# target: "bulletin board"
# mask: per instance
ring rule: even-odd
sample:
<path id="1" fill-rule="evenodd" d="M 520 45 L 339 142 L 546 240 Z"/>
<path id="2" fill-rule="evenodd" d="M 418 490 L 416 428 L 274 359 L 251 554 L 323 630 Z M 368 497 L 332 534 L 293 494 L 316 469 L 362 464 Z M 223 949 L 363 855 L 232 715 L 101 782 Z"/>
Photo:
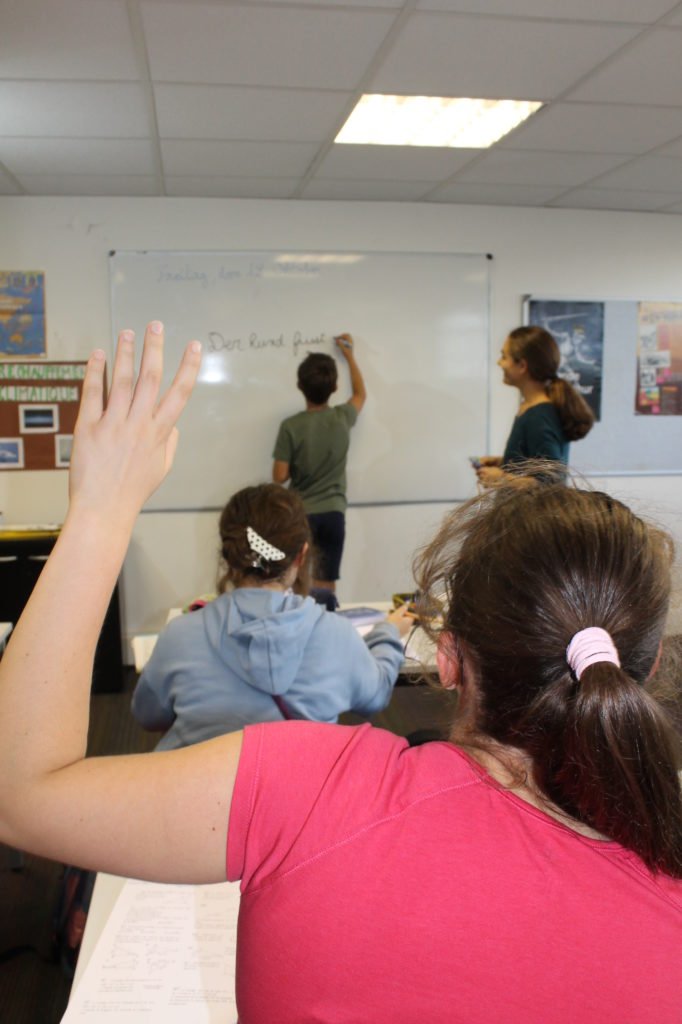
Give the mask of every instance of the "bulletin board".
<path id="1" fill-rule="evenodd" d="M 85 362 L 4 361 L 0 362 L 0 470 L 9 471 L 67 469 L 70 461 L 73 432 L 78 413 L 86 366 Z"/>
<path id="2" fill-rule="evenodd" d="M 562 366 L 559 373 L 580 389 L 597 414 L 597 421 L 588 435 L 570 446 L 570 465 L 586 475 L 674 475 L 682 473 L 682 303 L 608 300 L 602 302 L 545 298 L 526 296 L 524 302 L 524 322 L 546 327 L 556 338 L 562 353 Z"/>

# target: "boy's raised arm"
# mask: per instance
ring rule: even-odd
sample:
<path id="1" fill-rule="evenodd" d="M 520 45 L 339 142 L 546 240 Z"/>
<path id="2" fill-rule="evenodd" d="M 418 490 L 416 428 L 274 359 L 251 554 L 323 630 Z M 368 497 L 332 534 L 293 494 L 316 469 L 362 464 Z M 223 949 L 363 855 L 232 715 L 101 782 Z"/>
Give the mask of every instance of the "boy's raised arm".
<path id="1" fill-rule="evenodd" d="M 352 393 L 349 403 L 355 406 L 356 410 L 360 412 L 365 403 L 367 395 L 364 379 L 355 359 L 353 337 L 349 334 L 345 333 L 335 338 L 336 345 L 346 360 L 349 368 Z"/>
<path id="2" fill-rule="evenodd" d="M 170 470 L 178 438 L 175 424 L 191 393 L 200 366 L 200 345 L 194 341 L 187 347 L 172 385 L 161 398 L 163 326 L 154 322 L 147 328 L 140 372 L 135 382 L 133 334 L 126 330 L 119 337 L 108 404 L 103 403 L 104 352 L 96 351 L 89 360 L 74 441 L 70 478 L 70 506 L 61 534 L 14 632 L 0 666 L 0 840 L 35 853 L 76 864 L 150 878 L 197 881 L 224 877 L 225 839 L 230 796 L 231 750 L 237 758 L 241 736 L 233 737 L 219 755 L 213 745 L 175 752 L 184 758 L 159 754 L 85 760 L 92 667 L 97 639 L 138 511 Z M 207 849 L 181 835 L 199 832 Z"/>

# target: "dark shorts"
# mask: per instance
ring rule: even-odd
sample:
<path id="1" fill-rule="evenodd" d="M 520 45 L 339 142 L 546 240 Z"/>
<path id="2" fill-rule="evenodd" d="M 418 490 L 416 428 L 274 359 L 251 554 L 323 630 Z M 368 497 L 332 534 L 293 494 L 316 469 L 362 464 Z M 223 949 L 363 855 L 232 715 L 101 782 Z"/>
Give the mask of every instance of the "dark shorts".
<path id="1" fill-rule="evenodd" d="M 313 578 L 318 580 L 335 581 L 340 578 L 340 567 L 345 537 L 345 516 L 343 512 L 333 511 L 329 512 L 308 514 L 308 520 L 311 532 L 313 545 Z"/>

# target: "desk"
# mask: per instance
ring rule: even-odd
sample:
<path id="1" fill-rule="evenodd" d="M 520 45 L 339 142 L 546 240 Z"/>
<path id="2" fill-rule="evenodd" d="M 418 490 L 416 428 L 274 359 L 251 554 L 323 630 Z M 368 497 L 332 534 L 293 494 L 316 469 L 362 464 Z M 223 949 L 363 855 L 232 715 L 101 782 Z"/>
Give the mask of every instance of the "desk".
<path id="1" fill-rule="evenodd" d="M 62 1024 L 109 1024 L 111 1020 L 130 1019 L 140 1024 L 204 1024 L 218 1019 L 225 1024 L 236 1022 L 234 986 L 239 888 L 238 883 L 193 886 L 157 885 L 100 874 L 97 878 L 69 1003 Z"/>
<path id="2" fill-rule="evenodd" d="M 418 625 L 408 637 L 405 655 L 405 659 L 401 668 L 398 683 L 412 683 L 422 675 L 433 676 L 437 675 L 437 669 L 434 645 L 422 629 Z M 131 641 L 134 655 L 136 672 L 140 673 L 150 658 L 158 637 L 159 633 L 147 633 L 134 636 Z M 342 608 L 371 607 L 387 613 L 393 608 L 392 602 L 359 602 L 344 604 Z M 181 614 L 181 608 L 171 608 L 168 613 L 167 622 Z"/>

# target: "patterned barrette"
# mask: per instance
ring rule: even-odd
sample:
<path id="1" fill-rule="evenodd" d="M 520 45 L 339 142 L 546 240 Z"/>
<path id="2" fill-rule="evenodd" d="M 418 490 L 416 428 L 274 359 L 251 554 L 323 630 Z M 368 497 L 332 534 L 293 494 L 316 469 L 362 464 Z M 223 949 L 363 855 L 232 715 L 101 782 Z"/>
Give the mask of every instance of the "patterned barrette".
<path id="1" fill-rule="evenodd" d="M 286 558 L 286 553 L 270 544 L 265 540 L 254 530 L 248 525 L 246 529 L 249 546 L 254 556 L 251 566 L 253 568 L 264 569 L 264 562 L 275 562 L 280 561 Z"/>

